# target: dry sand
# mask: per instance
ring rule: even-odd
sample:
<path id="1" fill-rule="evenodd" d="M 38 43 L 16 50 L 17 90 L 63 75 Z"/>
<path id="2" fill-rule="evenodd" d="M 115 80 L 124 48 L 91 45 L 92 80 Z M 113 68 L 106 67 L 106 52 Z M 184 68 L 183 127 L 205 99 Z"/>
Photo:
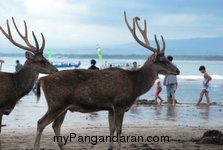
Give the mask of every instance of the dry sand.
<path id="1" fill-rule="evenodd" d="M 202 149 L 208 150 L 210 149 L 219 150 L 223 148 L 223 145 L 209 144 L 197 144 L 195 141 L 203 136 L 204 132 L 206 131 L 215 129 L 223 132 L 223 129 L 219 127 L 212 128 L 204 127 L 196 127 L 177 125 L 162 125 L 135 123 L 123 123 L 123 136 L 142 136 L 146 138 L 148 136 L 169 136 L 169 142 L 122 142 L 122 149 L 131 150 L 131 149 L 136 150 L 162 149 L 177 149 L 204 150 Z M 36 130 L 36 128 L 22 127 L 14 129 L 6 126 L 2 128 L 1 139 L 2 150 L 14 150 L 25 149 L 29 150 L 33 149 L 34 142 Z M 108 136 L 109 132 L 108 123 L 104 122 L 100 123 L 94 122 L 86 124 L 80 123 L 71 123 L 65 122 L 62 126 L 62 136 L 68 136 L 72 133 L 74 133 L 78 136 Z M 109 143 L 103 142 L 98 142 L 95 146 L 89 142 L 79 142 L 76 138 L 69 142 L 65 146 L 67 150 L 81 149 L 104 150 L 108 148 Z M 41 140 L 41 149 L 48 150 L 55 150 L 59 149 L 57 143 L 53 141 L 54 132 L 50 125 L 45 128 Z"/>

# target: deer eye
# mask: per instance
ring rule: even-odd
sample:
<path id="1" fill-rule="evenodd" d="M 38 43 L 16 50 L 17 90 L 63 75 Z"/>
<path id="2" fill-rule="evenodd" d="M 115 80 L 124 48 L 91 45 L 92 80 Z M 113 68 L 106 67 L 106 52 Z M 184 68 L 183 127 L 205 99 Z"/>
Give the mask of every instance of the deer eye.
<path id="1" fill-rule="evenodd" d="M 44 61 L 40 60 L 42 61 L 39 61 L 40 65 L 44 67 L 45 65 Z"/>
<path id="2" fill-rule="evenodd" d="M 165 66 L 166 64 L 166 63 L 162 57 L 159 61 L 159 63 Z"/>

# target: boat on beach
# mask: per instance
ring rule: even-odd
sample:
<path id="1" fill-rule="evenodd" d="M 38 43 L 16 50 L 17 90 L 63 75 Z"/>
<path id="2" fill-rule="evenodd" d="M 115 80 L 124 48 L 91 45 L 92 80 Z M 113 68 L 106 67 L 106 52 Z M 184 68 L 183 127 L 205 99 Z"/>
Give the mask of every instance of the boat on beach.
<path id="1" fill-rule="evenodd" d="M 79 68 L 79 67 L 81 64 L 80 60 L 77 64 L 76 64 L 72 62 L 51 62 L 53 61 L 49 62 L 54 65 L 52 66 L 55 66 L 57 68 Z"/>
<path id="2" fill-rule="evenodd" d="M 77 68 L 81 65 L 81 61 L 77 61 L 79 62 L 76 64 L 72 62 L 62 62 L 56 61 L 58 62 L 55 61 L 49 60 L 53 58 L 52 54 L 52 50 L 50 48 L 48 51 L 48 59 L 49 61 L 54 67 L 59 68 Z"/>

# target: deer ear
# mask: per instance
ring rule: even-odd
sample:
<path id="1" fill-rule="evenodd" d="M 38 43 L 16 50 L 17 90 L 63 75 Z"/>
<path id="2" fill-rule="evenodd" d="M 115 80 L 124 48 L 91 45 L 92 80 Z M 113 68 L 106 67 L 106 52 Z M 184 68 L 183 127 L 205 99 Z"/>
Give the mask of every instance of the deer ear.
<path id="1" fill-rule="evenodd" d="M 34 57 L 34 55 L 32 53 L 28 52 L 26 52 L 25 55 L 27 59 L 31 59 L 31 61 Z"/>
<path id="2" fill-rule="evenodd" d="M 154 55 L 153 59 L 152 57 L 152 62 L 155 62 L 157 58 L 157 52 L 155 52 Z"/>

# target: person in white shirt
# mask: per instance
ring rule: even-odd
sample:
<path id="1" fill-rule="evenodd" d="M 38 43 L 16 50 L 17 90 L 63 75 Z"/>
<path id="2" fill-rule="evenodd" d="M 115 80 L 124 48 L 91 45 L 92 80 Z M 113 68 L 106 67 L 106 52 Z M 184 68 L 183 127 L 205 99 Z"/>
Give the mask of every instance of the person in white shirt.
<path id="1" fill-rule="evenodd" d="M 207 105 L 209 108 L 210 104 L 210 99 L 209 94 L 210 86 L 210 82 L 208 82 L 212 80 L 211 76 L 207 73 L 207 72 L 205 68 L 205 66 L 200 66 L 199 70 L 202 74 L 203 72 L 204 78 L 203 84 L 199 99 L 196 105 L 197 106 L 199 106 L 201 101 L 202 101 L 203 97 L 203 95 L 205 95 L 207 100 Z"/>

